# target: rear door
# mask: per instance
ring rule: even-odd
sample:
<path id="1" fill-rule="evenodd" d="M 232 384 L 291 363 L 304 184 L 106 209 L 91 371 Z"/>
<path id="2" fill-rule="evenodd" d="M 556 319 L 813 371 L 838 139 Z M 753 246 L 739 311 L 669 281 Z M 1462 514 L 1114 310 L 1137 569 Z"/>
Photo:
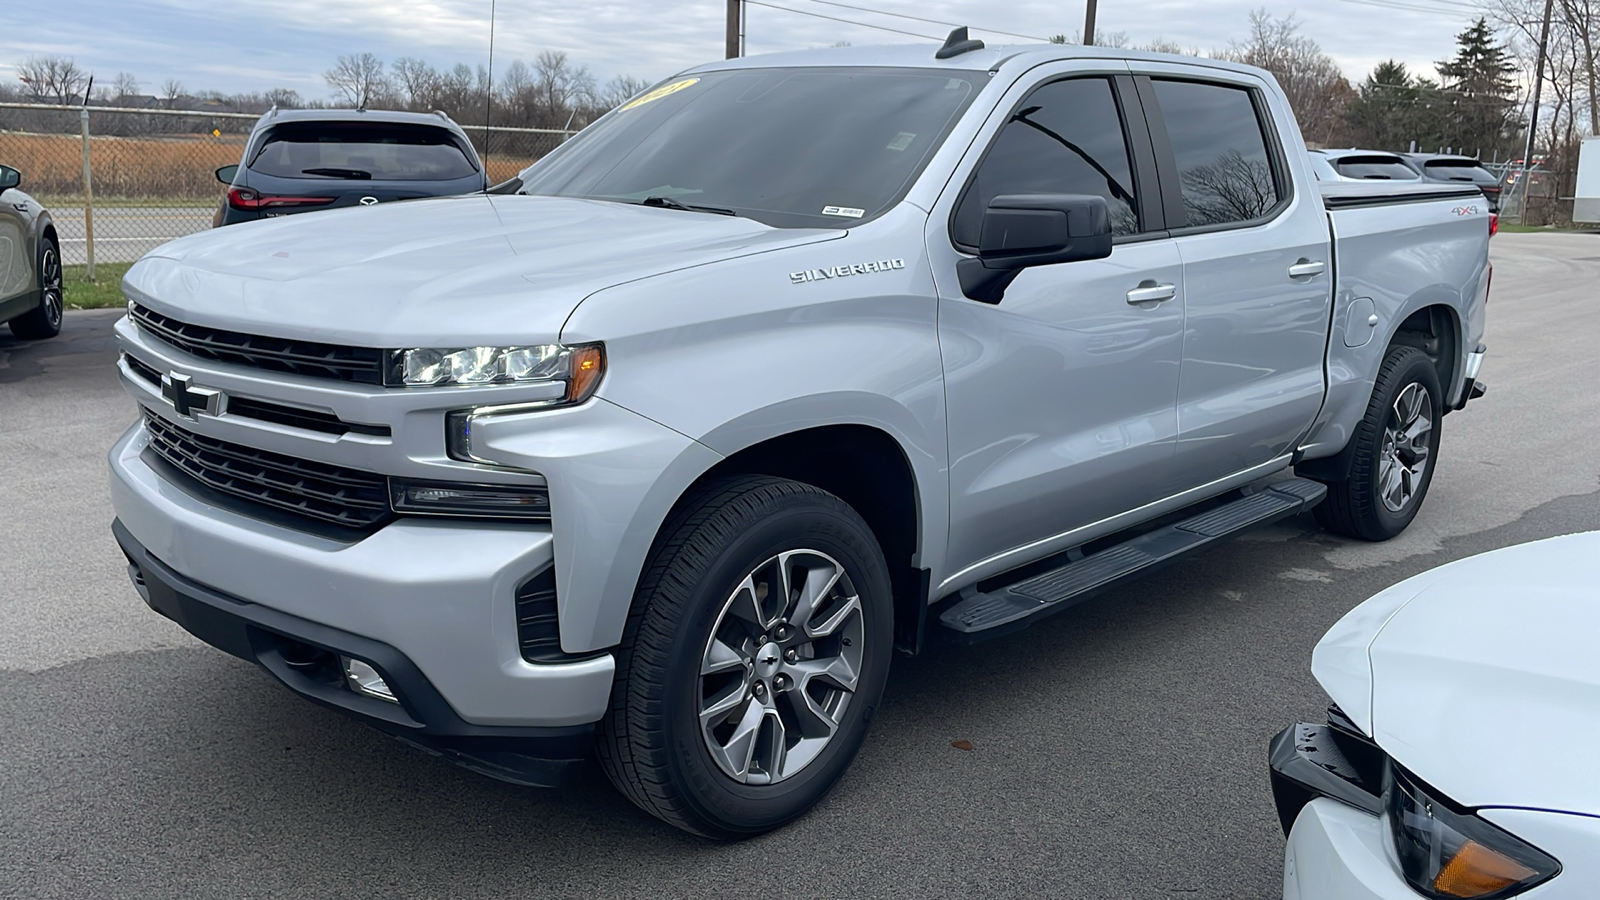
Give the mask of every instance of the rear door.
<path id="1" fill-rule="evenodd" d="M 1329 232 L 1319 193 L 1297 189 L 1296 180 L 1311 185 L 1302 160 L 1294 170 L 1289 159 L 1304 160 L 1305 150 L 1289 112 L 1273 107 L 1266 84 L 1250 75 L 1205 68 L 1131 64 L 1151 74 L 1139 80 L 1161 171 L 1167 219 L 1183 265 L 1185 316 L 1178 408 L 1177 474 L 1193 488 L 1274 462 L 1293 450 L 1318 413 L 1324 396 L 1323 362 L 1327 339 L 1333 271 Z"/>
<path id="2" fill-rule="evenodd" d="M 28 305 L 22 295 L 33 286 L 33 262 L 28 251 L 29 214 L 34 204 L 19 190 L 13 189 L 0 193 L 0 322 L 16 313 L 26 311 Z"/>

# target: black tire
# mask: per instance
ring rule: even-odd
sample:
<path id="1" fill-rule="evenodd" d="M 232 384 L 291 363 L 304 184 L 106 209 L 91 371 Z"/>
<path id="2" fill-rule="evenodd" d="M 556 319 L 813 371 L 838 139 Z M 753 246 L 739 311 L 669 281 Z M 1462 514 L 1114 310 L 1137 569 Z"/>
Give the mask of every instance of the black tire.
<path id="1" fill-rule="evenodd" d="M 838 780 L 858 752 L 881 696 L 892 652 L 893 617 L 890 581 L 881 550 L 870 528 L 849 505 L 817 487 L 776 478 L 744 476 L 710 483 L 687 499 L 665 527 L 646 565 L 620 647 L 610 709 L 601 726 L 597 749 L 602 766 L 617 788 L 642 809 L 681 829 L 716 839 L 739 839 L 780 827 L 809 811 Z M 778 554 L 799 549 L 819 551 L 839 564 L 860 603 L 861 646 L 856 688 L 842 708 L 837 729 L 814 757 L 794 774 L 772 784 L 744 784 L 718 766 L 699 721 L 706 688 L 701 671 L 713 634 L 733 621 L 725 618 L 740 584 Z M 750 659 L 734 678 L 750 680 Z"/>
<path id="2" fill-rule="evenodd" d="M 1433 361 L 1420 349 L 1405 346 L 1391 346 L 1381 366 L 1366 413 L 1351 438 L 1353 455 L 1345 479 L 1328 483 L 1328 496 L 1315 510 L 1317 521 L 1328 531 L 1367 541 L 1385 541 L 1398 535 L 1412 522 L 1426 496 L 1438 458 L 1444 397 Z M 1426 403 L 1417 405 L 1428 418 L 1427 438 L 1420 443 L 1426 448 L 1425 464 L 1419 476 L 1407 479 L 1401 489 L 1410 486 L 1405 501 L 1397 511 L 1385 499 L 1386 460 L 1392 449 L 1389 443 L 1398 418 L 1396 403 L 1414 385 L 1426 392 Z M 1410 469 L 1403 465 L 1400 472 L 1409 473 Z"/>
<path id="3" fill-rule="evenodd" d="M 41 295 L 39 305 L 33 309 L 9 322 L 10 329 L 17 338 L 28 340 L 48 339 L 59 334 L 62 326 L 64 299 L 59 248 L 52 239 L 46 238 L 41 242 L 39 256 L 36 262 Z"/>

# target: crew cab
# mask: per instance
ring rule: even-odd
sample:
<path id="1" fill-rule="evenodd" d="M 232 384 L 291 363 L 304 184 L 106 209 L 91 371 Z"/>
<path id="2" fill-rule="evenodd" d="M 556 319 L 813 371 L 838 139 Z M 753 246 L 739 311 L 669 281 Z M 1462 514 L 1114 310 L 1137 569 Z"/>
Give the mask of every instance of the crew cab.
<path id="1" fill-rule="evenodd" d="M 1316 184 L 1291 110 L 1269 74 L 1233 63 L 1079 46 L 986 47 L 958 31 L 942 46 L 853 47 L 740 59 L 694 67 L 640 94 L 490 193 L 250 223 L 177 240 L 143 257 L 124 278 L 130 314 L 117 325 L 121 372 L 140 417 L 110 452 L 116 533 L 145 602 L 210 644 L 260 664 L 291 689 L 497 778 L 551 784 L 595 750 L 606 773 L 640 807 L 688 831 L 727 839 L 774 829 L 809 810 L 848 767 L 880 702 L 891 659 L 938 635 L 966 642 L 1014 631 L 1196 548 L 1314 506 L 1328 529 L 1365 540 L 1389 539 L 1414 518 L 1434 473 L 1442 416 L 1476 396 L 1489 280 L 1487 207 L 1473 185 Z"/>

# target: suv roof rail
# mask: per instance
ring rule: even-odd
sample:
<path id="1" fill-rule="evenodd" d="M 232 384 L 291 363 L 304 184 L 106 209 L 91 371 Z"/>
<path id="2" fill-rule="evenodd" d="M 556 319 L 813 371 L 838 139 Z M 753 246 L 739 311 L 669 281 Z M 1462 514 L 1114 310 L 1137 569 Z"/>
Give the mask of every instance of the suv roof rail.
<path id="1" fill-rule="evenodd" d="M 948 59 L 972 51 L 983 49 L 985 45 L 981 40 L 969 39 L 968 28 L 964 25 L 951 30 L 944 44 L 935 54 L 935 59 Z"/>
<path id="2" fill-rule="evenodd" d="M 453 122 L 449 115 L 443 110 L 436 109 L 431 112 L 448 122 Z"/>

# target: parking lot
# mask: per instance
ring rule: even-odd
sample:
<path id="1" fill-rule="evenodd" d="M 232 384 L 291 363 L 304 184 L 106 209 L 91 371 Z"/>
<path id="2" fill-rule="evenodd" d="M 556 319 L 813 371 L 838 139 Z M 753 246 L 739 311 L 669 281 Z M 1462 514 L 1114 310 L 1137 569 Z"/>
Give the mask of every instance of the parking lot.
<path id="1" fill-rule="evenodd" d="M 0 336 L 0 754 L 0 896 L 11 897 L 724 897 L 905 897 L 1026 895 L 1083 898 L 1278 897 L 1283 849 L 1265 772 L 1266 741 L 1285 723 L 1321 719 L 1326 701 L 1308 670 L 1312 644 L 1343 612 L 1390 583 L 1451 560 L 1510 544 L 1600 527 L 1600 457 L 1593 451 L 1600 414 L 1600 235 L 1508 234 L 1494 238 L 1485 398 L 1445 420 L 1440 464 L 1425 508 L 1407 533 L 1385 545 L 1331 538 L 1305 516 L 1226 544 L 1020 633 L 973 647 L 936 646 L 919 658 L 898 660 L 863 754 L 822 806 L 793 826 L 741 844 L 717 845 L 675 831 L 629 805 L 594 766 L 558 792 L 514 787 L 467 773 L 294 696 L 259 669 L 200 645 L 138 600 L 110 532 L 104 453 L 135 415 L 115 376 L 111 311 L 70 313 L 61 338 L 31 345 Z"/>

